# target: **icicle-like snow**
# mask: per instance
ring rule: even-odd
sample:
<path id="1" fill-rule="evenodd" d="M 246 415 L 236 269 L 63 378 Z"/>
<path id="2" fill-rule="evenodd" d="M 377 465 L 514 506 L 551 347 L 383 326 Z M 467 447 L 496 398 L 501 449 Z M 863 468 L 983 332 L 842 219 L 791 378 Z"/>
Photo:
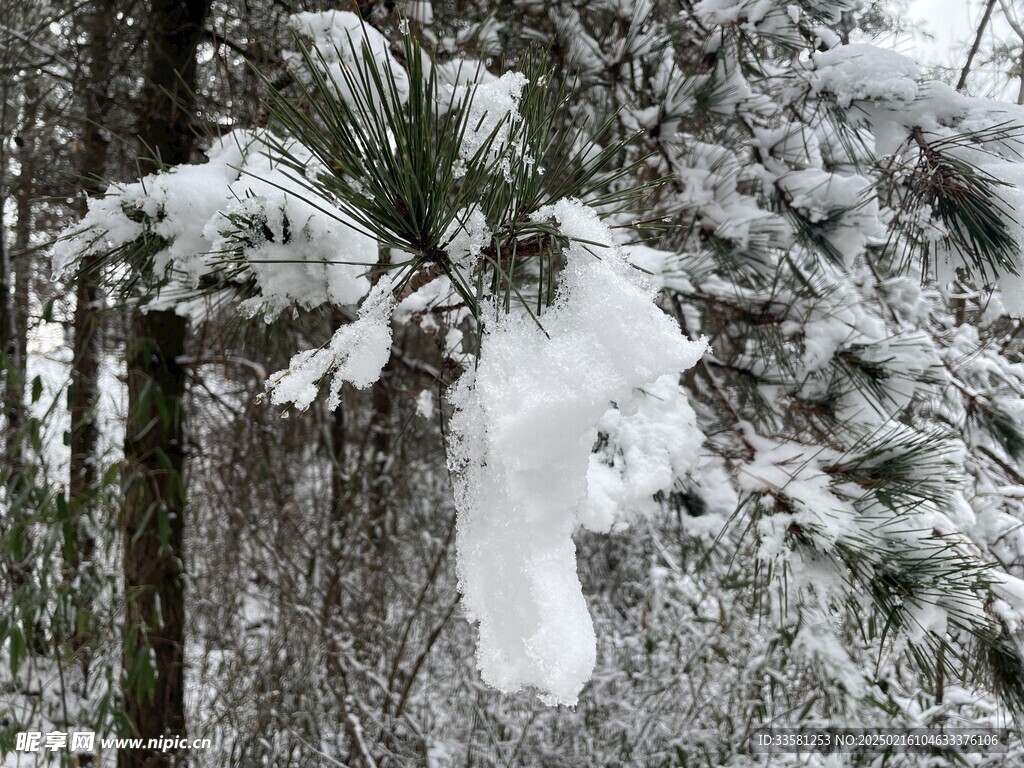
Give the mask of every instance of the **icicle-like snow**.
<path id="1" fill-rule="evenodd" d="M 457 476 L 458 566 L 466 614 L 479 624 L 478 663 L 484 680 L 507 693 L 533 685 L 548 703 L 574 705 L 595 664 L 596 638 L 577 574 L 573 534 L 587 490 L 587 471 L 599 421 L 613 402 L 631 399 L 634 389 L 693 366 L 707 347 L 704 341 L 689 341 L 655 304 L 651 291 L 627 264 L 595 212 L 577 201 L 564 200 L 537 213 L 536 219 L 556 219 L 565 235 L 573 238 L 556 305 L 542 316 L 543 331 L 530 317 L 500 313 L 486 331 L 477 368 L 461 377 L 451 397 L 458 410 L 451 424 L 450 463 Z M 577 240 L 605 244 L 605 248 L 586 245 Z"/>

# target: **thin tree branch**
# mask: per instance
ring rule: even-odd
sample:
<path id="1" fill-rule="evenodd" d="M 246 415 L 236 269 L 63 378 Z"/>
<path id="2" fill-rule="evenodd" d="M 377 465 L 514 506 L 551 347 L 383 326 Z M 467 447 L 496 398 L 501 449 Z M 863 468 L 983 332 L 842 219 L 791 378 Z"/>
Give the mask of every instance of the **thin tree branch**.
<path id="1" fill-rule="evenodd" d="M 980 22 L 971 48 L 964 66 L 961 71 L 956 87 L 957 92 L 962 92 L 966 85 L 966 81 L 969 74 L 975 57 L 979 51 L 984 32 L 988 25 L 996 2 L 996 0 L 988 0 L 982 18 Z"/>

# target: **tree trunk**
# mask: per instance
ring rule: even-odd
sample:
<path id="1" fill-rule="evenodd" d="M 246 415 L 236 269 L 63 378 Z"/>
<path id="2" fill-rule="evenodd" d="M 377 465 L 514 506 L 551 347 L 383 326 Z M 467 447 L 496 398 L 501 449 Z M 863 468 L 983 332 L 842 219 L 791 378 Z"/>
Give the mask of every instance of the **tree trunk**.
<path id="1" fill-rule="evenodd" d="M 135 735 L 145 739 L 184 735 L 184 628 L 183 537 L 186 494 L 183 475 L 184 449 L 184 373 L 176 361 L 184 352 L 186 320 L 166 311 L 147 314 L 138 313 L 133 317 L 128 353 L 129 406 L 125 445 L 128 476 L 125 496 L 124 535 L 124 568 L 126 611 L 122 683 L 125 711 L 135 727 Z M 143 750 L 123 750 L 119 755 L 118 768 L 153 768 L 180 764 L 172 754 Z"/>
<path id="2" fill-rule="evenodd" d="M 69 539 L 66 543 L 65 578 L 74 585 L 70 644 L 88 679 L 90 659 L 89 647 L 92 605 L 95 598 L 92 579 L 82 577 L 90 568 L 96 546 L 92 528 L 97 491 L 98 431 L 94 415 L 99 393 L 99 338 L 97 334 L 101 321 L 101 311 L 96 258 L 88 255 L 83 261 L 75 287 L 73 361 L 68 394 L 70 459 L 69 464 Z M 116 16 L 115 0 L 96 0 L 86 11 L 83 25 L 88 31 L 88 86 L 82 89 L 84 128 L 80 165 L 81 187 L 81 215 L 85 214 L 87 197 L 102 193 L 109 141 L 104 130 L 111 102 L 111 70 L 110 19 Z"/>
<path id="3" fill-rule="evenodd" d="M 162 166 L 171 166 L 189 161 L 194 141 L 193 115 L 195 103 L 194 87 L 196 64 L 196 53 L 211 0 L 152 0 L 148 25 L 147 43 L 149 47 L 146 83 L 143 93 L 139 127 L 141 168 L 143 172 L 150 172 Z"/>
<path id="4" fill-rule="evenodd" d="M 124 519 L 124 572 L 126 609 L 122 686 L 123 705 L 140 738 L 185 735 L 184 690 L 184 562 L 183 539 L 186 491 L 183 473 L 185 422 L 184 404 L 185 376 L 178 360 L 185 350 L 186 320 L 170 312 L 134 312 L 128 346 L 128 417 L 125 440 L 125 459 L 128 471 Z M 139 117 L 140 159 L 145 172 L 160 164 L 173 165 L 188 161 L 193 143 L 191 120 L 194 108 L 195 55 L 211 0 L 152 0 L 147 31 L 148 54 L 147 77 Z M 157 750 L 122 750 L 118 756 L 118 768 L 161 768 L 185 764 L 184 756 Z"/>
<path id="5" fill-rule="evenodd" d="M 17 358 L 18 351 L 14 301 L 14 272 L 4 235 L 4 218 L 5 198 L 0 193 L 0 380 L 3 384 L 2 393 L 2 411 L 4 431 L 2 450 L 3 464 L 9 468 L 13 465 L 12 454 L 16 431 L 19 431 L 18 418 L 21 408 L 22 389 L 16 375 L 18 369 Z"/>
<path id="6" fill-rule="evenodd" d="M 10 258 L 15 280 L 15 288 L 13 298 L 15 323 L 16 367 L 16 380 L 25 386 L 27 370 L 27 342 L 30 308 L 30 284 L 33 272 L 33 261 L 30 249 L 33 223 L 32 210 L 32 200 L 34 195 L 35 163 L 36 156 L 33 150 L 35 139 L 30 134 L 32 128 L 26 124 L 26 135 L 22 138 L 23 143 L 16 156 L 21 167 L 15 205 L 17 221 Z M 26 107 L 26 118 L 34 122 L 35 104 Z"/>
<path id="7" fill-rule="evenodd" d="M 0 399 L 0 435 L 3 439 L 0 445 L 0 483 L 4 483 L 8 509 L 7 515 L 0 514 L 0 536 L 11 536 L 15 527 L 24 527 L 21 521 L 24 516 L 16 510 L 23 495 L 21 449 L 24 407 L 23 400 L 23 386 L 17 372 L 19 368 L 14 292 L 14 273 L 4 235 L 4 197 L 0 194 Z M 27 580 L 26 566 L 18 557 L 1 552 L 3 577 L 11 587 L 21 587 Z"/>
<path id="8" fill-rule="evenodd" d="M 19 117 L 15 144 L 14 157 L 19 166 L 18 182 L 14 187 L 16 224 L 12 246 L 8 255 L 8 260 L 14 279 L 12 302 L 13 308 L 13 377 L 23 397 L 27 368 L 27 340 L 30 309 L 30 284 L 33 272 L 33 259 L 31 251 L 31 237 L 33 229 L 33 199 L 36 193 L 36 182 L 38 173 L 36 148 L 38 143 L 36 124 L 42 98 L 38 84 L 29 81 L 22 88 L 22 113 Z"/>
<path id="9" fill-rule="evenodd" d="M 30 480 L 24 456 L 27 414 L 25 402 L 27 291 L 26 249 L 30 234 L 27 195 L 31 193 L 31 169 L 21 168 L 14 191 L 15 227 L 4 221 L 3 214 L 7 201 L 0 189 L 0 333 L 0 381 L 2 385 L 2 450 L 0 454 L 0 475 L 8 508 L 6 515 L 0 515 L 0 531 L 13 538 L 24 537 L 26 545 L 21 548 L 22 553 L 29 551 L 30 530 L 27 526 Z M 0 128 L 17 131 L 15 159 L 25 160 L 23 130 L 31 119 L 38 95 L 25 93 L 23 100 L 27 114 L 25 122 L 19 125 L 10 121 L 6 103 L 1 110 Z M 20 587 L 26 584 L 31 574 L 30 558 L 8 555 L 4 555 L 4 572 L 11 586 Z M 7 158 L 0 149 L 0 187 L 4 186 L 8 171 Z M 42 634 L 28 639 L 33 648 L 40 648 Z M 13 233 L 13 243 L 5 242 L 8 230 Z M 11 96 L 5 89 L 0 95 L 6 100 Z"/>
<path id="10" fill-rule="evenodd" d="M 31 150 L 33 125 L 38 104 L 38 89 L 26 88 L 23 98 L 25 114 L 18 131 L 15 156 L 20 165 L 18 181 L 14 188 L 14 204 L 16 224 L 12 229 L 13 243 L 0 245 L 4 285 L 0 292 L 0 299 L 3 303 L 0 324 L 0 368 L 5 374 L 4 403 L 5 427 L 4 463 L 10 471 L 9 480 L 13 481 L 20 474 L 22 467 L 21 453 L 25 420 L 24 393 L 25 388 L 29 291 L 28 284 L 31 273 L 31 260 L 28 252 L 31 236 L 31 197 L 33 189 L 34 155 Z M 5 205 L 4 199 L 0 198 L 0 206 Z"/>

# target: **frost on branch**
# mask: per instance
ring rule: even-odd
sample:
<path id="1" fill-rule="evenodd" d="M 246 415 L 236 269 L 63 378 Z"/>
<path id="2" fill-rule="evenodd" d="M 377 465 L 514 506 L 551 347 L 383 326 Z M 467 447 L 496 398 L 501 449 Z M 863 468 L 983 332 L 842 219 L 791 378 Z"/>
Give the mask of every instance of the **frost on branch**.
<path id="1" fill-rule="evenodd" d="M 479 623 L 478 662 L 484 681 L 508 693 L 530 685 L 542 691 L 548 703 L 573 705 L 595 666 L 595 635 L 577 574 L 573 535 L 587 494 L 588 466 L 600 423 L 611 403 L 631 401 L 636 388 L 646 387 L 695 365 L 707 343 L 684 339 L 676 324 L 654 304 L 652 292 L 628 266 L 594 211 L 575 200 L 564 200 L 535 213 L 535 220 L 555 219 L 571 242 L 555 305 L 536 322 L 518 314 L 499 314 L 487 325 L 476 370 L 467 372 L 455 385 L 451 398 L 458 410 L 451 423 L 450 465 L 456 475 L 458 569 L 465 608 L 470 619 Z M 590 247 L 579 240 L 605 245 Z"/>

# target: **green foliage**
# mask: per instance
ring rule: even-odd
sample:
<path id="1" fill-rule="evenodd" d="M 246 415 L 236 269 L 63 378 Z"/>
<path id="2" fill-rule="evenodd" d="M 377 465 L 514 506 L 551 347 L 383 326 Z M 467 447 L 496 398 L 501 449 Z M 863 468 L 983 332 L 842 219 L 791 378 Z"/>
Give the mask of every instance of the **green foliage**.
<path id="1" fill-rule="evenodd" d="M 620 163 L 635 134 L 615 138 L 615 114 L 592 132 L 589 118 L 568 119 L 579 92 L 558 78 L 538 53 L 527 54 L 521 66 L 527 81 L 517 111 L 496 119 L 486 135 L 474 137 L 472 155 L 463 157 L 467 133 L 479 133 L 488 115 L 472 108 L 477 86 L 443 87 L 416 38 L 404 34 L 402 58 L 409 74 L 400 85 L 389 64 L 379 64 L 365 41 L 348 41 L 360 53 L 354 66 L 341 68 L 341 83 L 330 80 L 324 53 L 295 36 L 302 64 L 297 83 L 299 99 L 271 87 L 270 109 L 287 140 L 271 141 L 276 160 L 292 170 L 294 180 L 315 195 L 332 201 L 358 229 L 373 235 L 384 249 L 394 248 L 411 256 L 406 262 L 380 261 L 378 270 L 402 270 L 396 292 L 415 282 L 417 273 L 446 275 L 466 305 L 478 316 L 483 286 L 503 295 L 506 307 L 513 297 L 540 313 L 553 296 L 557 231 L 548 223 L 530 221 L 530 215 L 545 205 L 567 197 L 578 197 L 610 213 L 625 209 L 665 179 L 638 184 L 633 181 L 646 158 Z M 477 274 L 470 274 L 447 253 L 452 239 L 467 226 L 474 209 L 482 213 L 491 235 Z M 292 150 L 293 142 L 311 151 L 324 168 L 311 180 L 309 170 Z M 520 290 L 523 277 L 534 286 L 535 301 L 528 300 Z M 535 269 L 522 268 L 527 259 L 535 262 Z M 407 80 L 409 96 L 401 98 Z"/>
<path id="2" fill-rule="evenodd" d="M 408 276 L 427 263 L 439 265 L 468 304 L 475 306 L 472 286 L 452 265 L 445 250 L 446 234 L 460 212 L 482 196 L 484 187 L 494 182 L 494 169 L 486 160 L 503 125 L 500 121 L 482 141 L 472 157 L 464 164 L 459 154 L 465 132 L 475 129 L 470 124 L 471 93 L 456 96 L 454 90 L 442 103 L 434 71 L 424 72 L 420 47 L 408 35 L 405 39 L 405 60 L 409 69 L 407 100 L 403 103 L 394 71 L 378 65 L 367 43 L 348 42 L 362 57 L 353 68 L 342 68 L 342 84 L 327 79 L 324 54 L 295 37 L 308 81 L 298 78 L 301 98 L 297 101 L 272 88 L 271 110 L 290 139 L 273 147 L 280 162 L 294 170 L 296 181 L 312 191 L 325 194 L 361 230 L 373 235 L 384 248 L 398 248 L 414 255 L 411 263 L 380 265 L 384 268 L 408 267 Z M 311 152 L 326 168 L 314 181 L 307 181 L 305 164 L 296 161 L 288 145 L 292 139 Z M 352 101 L 337 97 L 340 86 L 352 95 Z"/>

